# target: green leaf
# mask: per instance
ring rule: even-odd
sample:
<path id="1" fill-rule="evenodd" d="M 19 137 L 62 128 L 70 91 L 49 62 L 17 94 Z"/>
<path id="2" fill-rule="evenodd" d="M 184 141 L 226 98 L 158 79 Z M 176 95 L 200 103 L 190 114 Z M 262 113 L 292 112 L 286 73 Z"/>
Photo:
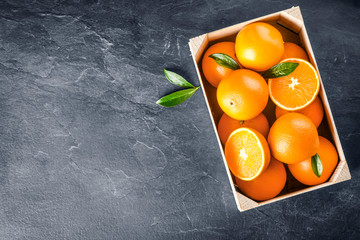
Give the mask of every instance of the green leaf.
<path id="1" fill-rule="evenodd" d="M 164 73 L 167 79 L 172 83 L 178 86 L 186 88 L 194 88 L 194 86 L 183 78 L 183 77 L 171 71 L 164 69 Z"/>
<path id="2" fill-rule="evenodd" d="M 311 157 L 311 161 L 312 169 L 314 173 L 317 177 L 321 177 L 323 171 L 323 167 L 322 162 L 319 155 L 316 153 L 315 155 Z"/>
<path id="3" fill-rule="evenodd" d="M 276 65 L 264 72 L 262 75 L 265 78 L 275 78 L 287 76 L 295 70 L 299 64 L 299 63 L 288 62 L 284 62 Z"/>
<path id="4" fill-rule="evenodd" d="M 215 62 L 224 67 L 227 68 L 234 70 L 240 69 L 240 68 L 238 64 L 233 58 L 228 55 L 221 53 L 215 53 L 208 56 L 216 61 Z"/>
<path id="5" fill-rule="evenodd" d="M 175 92 L 163 97 L 156 102 L 158 104 L 165 107 L 173 107 L 185 101 L 193 95 L 200 87 L 195 87 L 197 88 L 191 88 Z"/>

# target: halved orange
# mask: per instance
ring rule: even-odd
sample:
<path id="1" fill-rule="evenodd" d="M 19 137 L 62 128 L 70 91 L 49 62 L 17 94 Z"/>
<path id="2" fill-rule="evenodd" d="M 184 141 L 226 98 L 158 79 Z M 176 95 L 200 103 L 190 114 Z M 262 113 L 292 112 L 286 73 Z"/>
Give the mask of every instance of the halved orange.
<path id="1" fill-rule="evenodd" d="M 268 79 L 269 93 L 272 100 L 279 107 L 289 111 L 294 111 L 299 110 L 304 108 L 310 104 L 314 101 L 319 91 L 320 87 L 320 79 L 318 74 L 315 68 L 308 62 L 302 59 L 296 58 L 289 58 L 281 61 L 281 63 L 285 62 L 289 62 L 300 63 L 297 67 L 293 72 L 286 76 L 272 79 Z"/>
<path id="2" fill-rule="evenodd" d="M 238 178 L 245 181 L 249 181 L 254 179 L 258 177 L 268 166 L 270 161 L 270 150 L 267 142 L 263 135 L 256 130 L 251 128 L 239 128 L 231 133 L 225 145 L 225 155 L 229 168 L 234 175 Z"/>

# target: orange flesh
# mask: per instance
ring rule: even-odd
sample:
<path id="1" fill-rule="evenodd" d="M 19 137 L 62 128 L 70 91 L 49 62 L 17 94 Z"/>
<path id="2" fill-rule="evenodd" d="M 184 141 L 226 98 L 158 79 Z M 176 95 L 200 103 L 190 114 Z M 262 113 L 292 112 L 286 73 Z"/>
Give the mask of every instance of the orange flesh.
<path id="1" fill-rule="evenodd" d="M 226 144 L 225 149 L 226 158 L 230 169 L 234 175 L 242 179 L 249 179 L 253 178 L 259 174 L 262 170 L 264 163 L 264 153 L 261 144 L 256 135 L 244 127 L 243 129 L 239 129 L 231 134 Z"/>
<path id="2" fill-rule="evenodd" d="M 287 76 L 273 79 L 269 79 L 269 83 L 270 95 L 275 104 L 287 110 L 298 110 L 303 108 L 309 105 L 315 98 L 319 90 L 320 83 L 315 69 L 306 64 L 304 60 L 300 61 L 299 59 L 287 59 L 281 62 L 296 62 L 300 63 L 294 72 L 293 72 Z"/>

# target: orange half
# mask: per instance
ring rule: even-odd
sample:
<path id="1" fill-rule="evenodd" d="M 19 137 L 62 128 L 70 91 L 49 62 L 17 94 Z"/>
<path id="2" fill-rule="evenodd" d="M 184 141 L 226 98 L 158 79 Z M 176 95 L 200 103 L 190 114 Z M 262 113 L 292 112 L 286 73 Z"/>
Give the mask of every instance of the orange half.
<path id="1" fill-rule="evenodd" d="M 281 61 L 281 63 L 286 62 L 290 62 L 299 63 L 298 67 L 290 74 L 286 76 L 277 78 L 272 78 L 268 79 L 269 93 L 270 97 L 275 104 L 281 108 L 290 111 L 294 111 L 299 110 L 304 108 L 310 104 L 314 101 L 319 91 L 320 87 L 320 79 L 318 74 L 315 68 L 308 62 L 302 59 L 296 58 L 289 58 Z"/>
<path id="2" fill-rule="evenodd" d="M 245 181 L 249 181 L 254 179 L 258 177 L 268 166 L 270 161 L 270 152 L 268 144 L 264 136 L 254 129 L 248 128 L 239 128 L 231 133 L 225 145 L 225 156 L 229 167 L 232 173 L 238 178 Z"/>

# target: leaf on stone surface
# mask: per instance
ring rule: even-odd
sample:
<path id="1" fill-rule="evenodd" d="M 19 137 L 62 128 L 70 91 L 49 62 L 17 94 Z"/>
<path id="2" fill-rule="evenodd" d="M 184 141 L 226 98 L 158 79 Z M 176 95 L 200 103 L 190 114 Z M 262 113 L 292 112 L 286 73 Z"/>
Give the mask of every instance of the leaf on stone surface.
<path id="1" fill-rule="evenodd" d="M 164 73 L 167 79 L 172 83 L 178 86 L 186 88 L 194 88 L 194 86 L 183 78 L 183 77 L 178 74 L 168 70 L 164 69 Z"/>
<path id="2" fill-rule="evenodd" d="M 191 88 L 183 90 L 178 91 L 165 96 L 158 100 L 156 103 L 162 106 L 167 107 L 173 107 L 185 101 L 193 95 L 200 87 L 193 87 L 195 88 Z"/>

